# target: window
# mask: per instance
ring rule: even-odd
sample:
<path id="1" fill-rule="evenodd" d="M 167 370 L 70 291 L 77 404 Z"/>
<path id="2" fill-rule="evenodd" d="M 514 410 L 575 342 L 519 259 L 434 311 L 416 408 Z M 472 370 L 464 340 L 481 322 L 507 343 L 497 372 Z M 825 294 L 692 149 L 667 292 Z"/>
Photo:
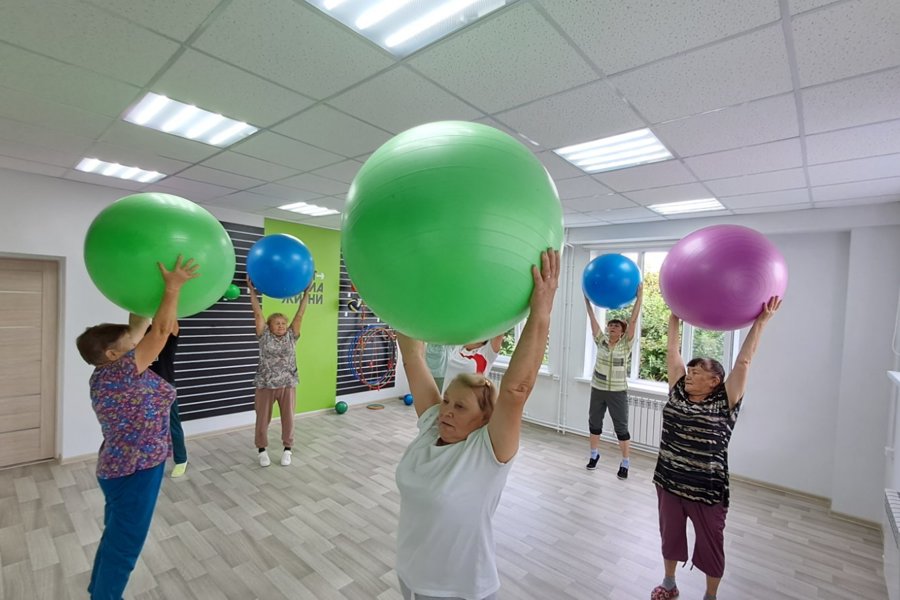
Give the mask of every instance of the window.
<path id="1" fill-rule="evenodd" d="M 499 364 L 507 364 L 512 355 L 524 327 L 525 321 L 523 321 L 505 333 L 501 348 L 496 362 Z M 550 336 L 548 336 L 542 361 L 542 365 L 548 365 L 549 355 Z"/>
<path id="2" fill-rule="evenodd" d="M 643 274 L 644 294 L 642 309 L 633 334 L 635 340 L 633 348 L 629 376 L 629 381 L 657 386 L 666 381 L 666 347 L 669 311 L 659 289 L 659 271 L 667 254 L 666 250 L 648 249 L 635 252 L 621 252 L 638 264 Z M 695 357 L 709 357 L 720 361 L 729 373 L 736 351 L 734 347 L 738 336 L 733 332 L 711 331 L 697 328 L 685 323 L 682 332 L 682 355 L 686 362 Z M 632 307 L 630 305 L 620 309 L 610 310 L 595 307 L 595 313 L 602 327 L 611 319 L 616 318 L 629 322 Z M 586 335 L 586 346 L 584 372 L 585 378 L 591 378 L 596 357 L 596 348 L 588 325 Z M 591 258 L 603 253 L 616 251 L 611 249 L 600 252 L 593 252 Z"/>

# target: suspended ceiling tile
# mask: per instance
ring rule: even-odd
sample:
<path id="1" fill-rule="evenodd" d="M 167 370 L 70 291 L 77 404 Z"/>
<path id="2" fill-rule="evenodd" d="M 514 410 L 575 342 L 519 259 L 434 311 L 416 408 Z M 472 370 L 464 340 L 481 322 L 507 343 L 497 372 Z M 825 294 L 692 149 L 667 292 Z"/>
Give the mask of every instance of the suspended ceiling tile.
<path id="1" fill-rule="evenodd" d="M 349 186 L 347 183 L 316 175 L 312 173 L 305 173 L 278 181 L 279 185 L 284 185 L 323 195 L 347 194 Z"/>
<path id="2" fill-rule="evenodd" d="M 343 161 L 343 157 L 275 133 L 264 131 L 252 136 L 234 146 L 234 151 L 243 154 L 303 171 L 309 171 L 330 164 Z"/>
<path id="3" fill-rule="evenodd" d="M 262 185 L 266 182 L 259 179 L 247 177 L 229 172 L 201 165 L 195 165 L 179 173 L 179 176 L 183 178 L 215 185 L 236 190 L 244 190 Z"/>
<path id="4" fill-rule="evenodd" d="M 620 192 L 690 183 L 696 183 L 696 179 L 679 160 L 668 160 L 660 162 L 600 173 L 592 176 L 596 179 L 616 191 Z"/>
<path id="5" fill-rule="evenodd" d="M 179 47 L 177 43 L 89 4 L 64 0 L 4 0 L 0 13 L 0 39 L 34 51 L 140 86 L 144 86 L 175 53 Z"/>
<path id="6" fill-rule="evenodd" d="M 397 133 L 421 124 L 444 120 L 473 120 L 485 115 L 404 66 L 400 66 L 377 76 L 332 99 L 328 103 L 351 115 L 389 131 Z"/>
<path id="7" fill-rule="evenodd" d="M 803 169 L 798 168 L 743 176 L 706 181 L 707 187 L 720 199 L 727 196 L 743 195 L 763 192 L 794 189 L 807 187 Z"/>
<path id="8" fill-rule="evenodd" d="M 121 120 L 113 122 L 99 141 L 115 145 L 140 149 L 157 155 L 191 163 L 201 161 L 221 151 L 220 148 L 136 125 Z"/>
<path id="9" fill-rule="evenodd" d="M 602 3 L 602 8 L 595 3 L 582 0 L 542 0 L 541 4 L 549 14 L 593 61 L 608 75 L 734 35 L 780 19 L 779 1 L 775 0 L 685 0 L 677 2 L 659 2 L 652 0 L 633 0 Z"/>
<path id="10" fill-rule="evenodd" d="M 186 50 L 153 86 L 152 91 L 182 102 L 195 105 L 212 112 L 259 127 L 267 127 L 308 107 L 313 103 L 312 99 L 244 71 L 217 59 L 192 50 Z"/>
<path id="11" fill-rule="evenodd" d="M 799 138 L 790 139 L 743 148 L 687 158 L 685 162 L 701 180 L 722 178 L 778 170 L 782 170 L 786 168 L 803 166 L 803 160 Z"/>
<path id="12" fill-rule="evenodd" d="M 822 186 L 896 176 L 900 176 L 900 153 L 890 155 L 817 165 L 812 165 L 808 169 L 811 185 L 816 186 Z"/>
<path id="13" fill-rule="evenodd" d="M 793 35 L 800 83 L 803 87 L 831 81 L 900 64 L 900 3 L 895 0 L 855 0 L 833 4 L 824 9 L 795 16 L 792 21 Z"/>
<path id="14" fill-rule="evenodd" d="M 658 62 L 611 78 L 612 83 L 621 90 L 628 101 L 653 124 L 786 92 L 793 89 L 781 25 L 776 25 Z"/>
<path id="15" fill-rule="evenodd" d="M 344 182 L 348 184 L 352 182 L 361 167 L 364 164 L 355 160 L 348 160 L 342 162 L 327 166 L 316 170 L 312 172 L 313 174 Z"/>
<path id="16" fill-rule="evenodd" d="M 808 206 L 810 202 L 810 196 L 807 188 L 799 188 L 801 189 L 786 190 L 736 196 L 731 196 L 719 199 L 721 203 L 728 208 L 736 210 L 756 208 L 754 209 L 770 208 L 785 205 L 800 205 L 805 204 Z"/>
<path id="17" fill-rule="evenodd" d="M 187 3 L 183 0 L 154 0 L 150 2 L 143 0 L 86 0 L 91 4 L 98 6 L 168 37 L 172 37 L 184 42 L 209 16 L 212 11 L 221 2 L 217 0 L 191 0 Z"/>
<path id="18" fill-rule="evenodd" d="M 531 4 L 520 2 L 494 16 L 461 31 L 456 35 L 432 46 L 413 56 L 408 63 L 414 68 L 487 113 L 493 113 L 577 86 L 597 78 L 597 74 L 545 18 Z"/>
<path id="19" fill-rule="evenodd" d="M 883 196 L 892 197 L 900 202 L 900 177 L 890 177 L 882 179 L 854 182 L 812 188 L 812 197 L 814 202 L 826 202 L 840 200 L 850 200 L 856 198 Z"/>
<path id="20" fill-rule="evenodd" d="M 883 72 L 807 89 L 802 91 L 806 132 L 808 134 L 844 128 L 900 118 L 900 68 Z M 896 52 L 900 53 L 900 46 Z"/>
<path id="21" fill-rule="evenodd" d="M 580 212 L 593 212 L 605 210 L 628 208 L 634 208 L 636 203 L 618 194 L 605 194 L 562 201 L 564 208 Z"/>
<path id="22" fill-rule="evenodd" d="M 390 139 L 392 135 L 386 131 L 372 126 L 326 105 L 318 105 L 294 117 L 275 127 L 273 131 L 344 156 L 350 157 L 373 151 Z"/>
<path id="23" fill-rule="evenodd" d="M 642 205 L 648 205 L 660 203 L 705 199 L 711 196 L 710 192 L 700 183 L 685 184 L 658 188 L 630 191 L 624 194 L 628 198 Z"/>
<path id="24" fill-rule="evenodd" d="M 273 181 L 298 174 L 298 170 L 294 169 L 230 151 L 225 151 L 204 161 L 203 164 L 210 167 L 244 176 L 267 181 Z"/>
<path id="25" fill-rule="evenodd" d="M 55 102 L 33 95 L 0 86 L 0 117 L 33 125 L 67 135 L 95 139 L 115 120 L 111 117 L 101 115 Z"/>
<path id="26" fill-rule="evenodd" d="M 540 143 L 543 147 L 554 148 L 585 142 L 644 127 L 644 122 L 609 86 L 605 81 L 600 81 L 549 97 L 495 116 L 515 130 Z"/>
<path id="27" fill-rule="evenodd" d="M 786 94 L 713 111 L 656 125 L 652 129 L 668 148 L 679 156 L 684 157 L 731 149 L 799 136 L 796 106 L 794 94 Z"/>
<path id="28" fill-rule="evenodd" d="M 568 199 L 609 194 L 611 190 L 605 186 L 589 176 L 586 175 L 581 177 L 562 180 L 556 182 L 557 190 L 561 199 Z"/>
<path id="29" fill-rule="evenodd" d="M 291 0 L 268 0 L 263 10 L 255 0 L 234 0 L 194 43 L 195 47 L 286 87 L 317 99 L 322 99 L 361 81 L 395 63 L 386 53 L 314 8 Z"/>
<path id="30" fill-rule="evenodd" d="M 889 122 L 806 136 L 807 154 L 807 160 L 809 164 L 817 164 L 842 161 L 889 154 L 900 153 L 900 119 Z"/>
<path id="31" fill-rule="evenodd" d="M 118 117 L 123 111 L 138 95 L 140 88 L 97 73 L 92 71 L 4 44 L 0 44 L 0 80 L 3 86 L 53 102 L 110 117 Z"/>

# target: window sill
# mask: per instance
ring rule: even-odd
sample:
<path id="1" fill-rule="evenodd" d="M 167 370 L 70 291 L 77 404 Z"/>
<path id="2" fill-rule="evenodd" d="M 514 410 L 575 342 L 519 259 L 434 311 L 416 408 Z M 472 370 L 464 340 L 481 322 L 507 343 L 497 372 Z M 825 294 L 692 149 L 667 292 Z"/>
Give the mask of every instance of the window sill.
<path id="1" fill-rule="evenodd" d="M 666 383 L 658 382 L 653 382 L 638 380 L 628 379 L 628 390 L 666 396 L 668 393 L 668 387 Z M 583 377 L 576 377 L 573 379 L 577 382 L 591 384 L 592 379 Z"/>
<path id="2" fill-rule="evenodd" d="M 505 373 L 509 365 L 509 360 L 505 357 L 498 357 L 492 366 L 491 370 L 501 373 Z M 553 374 L 548 365 L 543 364 L 538 371 L 538 376 L 551 377 L 554 375 Z"/>

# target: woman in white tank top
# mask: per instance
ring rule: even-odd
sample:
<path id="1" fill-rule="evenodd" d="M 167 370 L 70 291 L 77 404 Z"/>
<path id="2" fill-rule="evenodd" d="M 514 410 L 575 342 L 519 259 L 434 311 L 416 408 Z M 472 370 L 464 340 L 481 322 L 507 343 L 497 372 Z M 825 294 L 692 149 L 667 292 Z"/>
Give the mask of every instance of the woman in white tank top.
<path id="1" fill-rule="evenodd" d="M 396 477 L 401 499 L 398 533 L 397 570 L 405 600 L 430 598 L 476 600 L 493 598 L 499 587 L 491 520 L 506 482 L 511 462 L 518 451 L 522 414 L 541 365 L 549 329 L 550 315 L 559 277 L 559 253 L 551 249 L 541 254 L 541 268 L 533 267 L 534 288 L 530 303 L 531 311 L 498 392 L 484 375 L 464 373 L 451 380 L 442 397 L 426 365 L 423 343 L 398 334 L 404 366 L 414 399 L 420 433 L 406 450 L 397 468 Z"/>

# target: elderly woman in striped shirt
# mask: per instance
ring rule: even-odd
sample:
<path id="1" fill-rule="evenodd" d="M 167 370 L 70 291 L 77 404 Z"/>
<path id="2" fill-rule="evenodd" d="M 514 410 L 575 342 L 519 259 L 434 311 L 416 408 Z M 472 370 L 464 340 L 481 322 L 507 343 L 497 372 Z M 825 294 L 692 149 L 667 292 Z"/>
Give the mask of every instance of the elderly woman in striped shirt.
<path id="1" fill-rule="evenodd" d="M 707 576 L 707 588 L 704 600 L 714 600 L 724 571 L 724 530 L 729 498 L 729 484 L 727 455 L 728 445 L 744 393 L 750 366 L 764 328 L 781 304 L 781 299 L 774 295 L 765 304 L 749 331 L 728 377 L 719 361 L 707 358 L 694 358 L 685 366 L 680 353 L 679 332 L 680 319 L 674 314 L 669 318 L 667 353 L 669 398 L 664 408 L 660 450 L 653 480 L 657 488 L 660 530 L 665 571 L 663 583 L 652 591 L 650 600 L 670 600 L 680 596 L 675 581 L 675 564 L 687 560 L 686 519 L 692 520 L 696 536 L 692 563 Z"/>

